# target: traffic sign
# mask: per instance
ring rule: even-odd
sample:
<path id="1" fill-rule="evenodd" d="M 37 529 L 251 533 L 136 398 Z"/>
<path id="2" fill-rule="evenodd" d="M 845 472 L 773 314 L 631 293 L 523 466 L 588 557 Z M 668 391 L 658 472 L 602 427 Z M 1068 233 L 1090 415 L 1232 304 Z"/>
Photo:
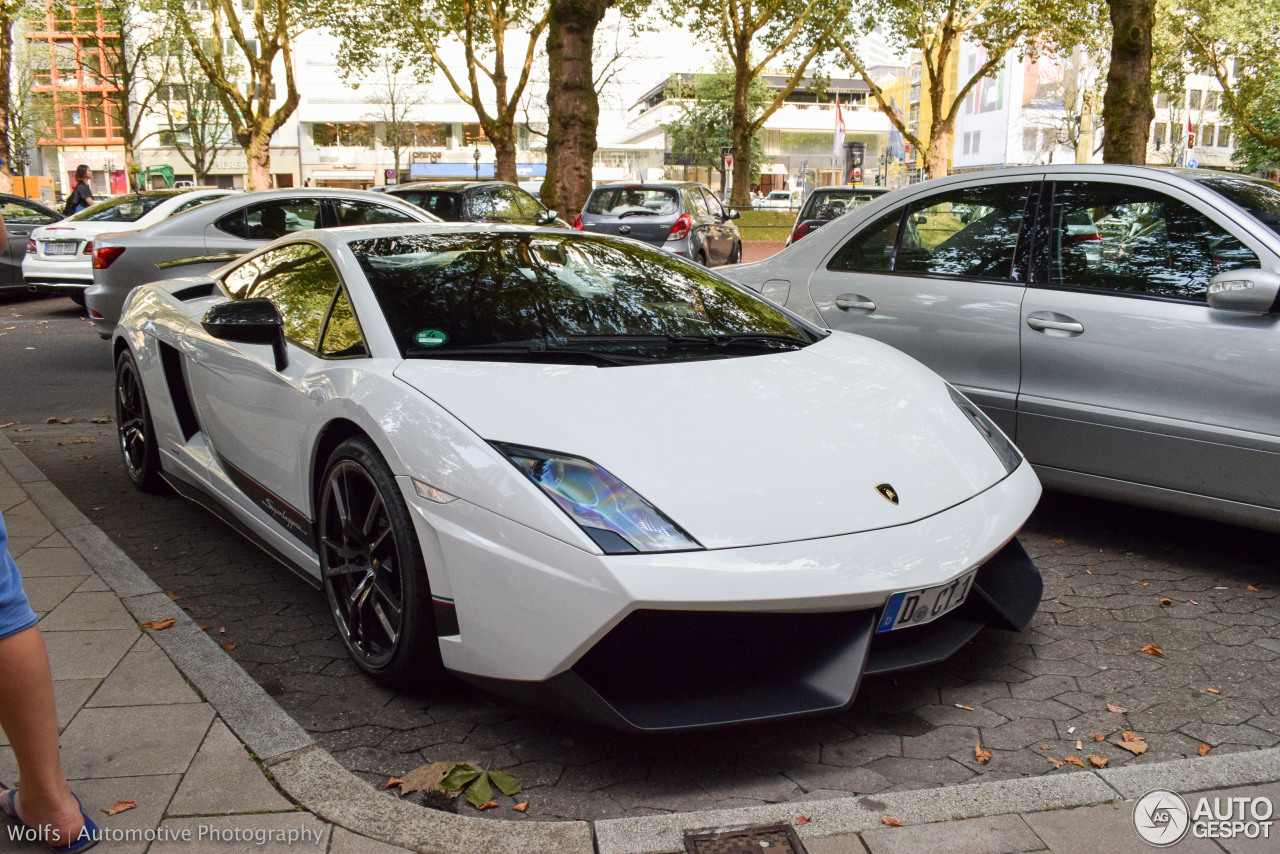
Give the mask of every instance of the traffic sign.
<path id="1" fill-rule="evenodd" d="M 1194 169 L 1198 168 L 1198 159 L 1194 158 L 1190 158 L 1187 162 L 1188 168 Z"/>

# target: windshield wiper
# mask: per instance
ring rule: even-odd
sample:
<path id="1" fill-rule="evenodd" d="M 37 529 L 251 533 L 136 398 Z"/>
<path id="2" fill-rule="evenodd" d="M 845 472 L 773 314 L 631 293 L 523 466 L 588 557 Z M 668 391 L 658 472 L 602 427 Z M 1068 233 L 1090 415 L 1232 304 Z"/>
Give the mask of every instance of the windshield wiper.
<path id="1" fill-rule="evenodd" d="M 593 360 L 607 364 L 616 365 L 652 363 L 652 358 L 610 353 L 589 349 L 560 347 L 528 346 L 480 345 L 471 347 L 433 347 L 411 346 L 405 352 L 406 358 L 458 358 L 479 360 L 503 356 L 513 356 L 531 360 L 539 359 L 553 361 L 566 356 Z"/>
<path id="2" fill-rule="evenodd" d="M 566 340 L 573 344 L 660 344 L 697 345 L 723 347 L 741 344 L 747 345 L 780 344 L 790 345 L 798 348 L 813 343 L 800 337 L 779 334 L 743 332 L 737 333 L 698 335 L 586 335 L 568 336 Z"/>
<path id="3" fill-rule="evenodd" d="M 626 211 L 618 215 L 619 219 L 634 215 L 660 216 L 659 212 L 645 209 L 646 210 L 634 210 Z"/>

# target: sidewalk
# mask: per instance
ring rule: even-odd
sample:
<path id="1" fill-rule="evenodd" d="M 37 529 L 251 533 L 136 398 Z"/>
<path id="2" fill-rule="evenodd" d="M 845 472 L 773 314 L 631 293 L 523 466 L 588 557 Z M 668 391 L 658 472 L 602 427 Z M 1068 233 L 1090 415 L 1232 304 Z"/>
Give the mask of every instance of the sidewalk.
<path id="1" fill-rule="evenodd" d="M 1132 829 L 1133 800 L 1154 788 L 1269 798 L 1280 803 L 1280 750 L 1263 750 L 1153 765 L 1060 774 L 853 798 L 593 822 L 500 822 L 429 810 L 377 791 L 342 768 L 217 646 L 217 642 L 69 502 L 7 439 L 0 435 L 0 504 L 10 535 L 10 545 L 49 646 L 57 694 L 64 767 L 86 809 L 110 836 L 98 850 L 117 852 L 274 852 L 312 850 L 334 854 L 385 854 L 405 850 L 458 854 L 676 854 L 687 831 L 782 823 L 794 827 L 809 854 L 892 854 L 898 852 L 985 854 L 1046 850 L 1061 854 L 1122 854 L 1152 850 Z M 1275 838 L 1214 842 L 1189 836 L 1171 850 L 1241 854 L 1277 850 Z M 0 821 L 0 854 L 48 851 L 43 845 L 10 841 L 9 825 Z M 0 734 L 0 781 L 17 777 L 12 752 Z M 137 807 L 110 817 L 102 812 L 120 801 L 133 801 Z M 157 631 L 139 623 L 171 619 L 173 626 Z M 886 815 L 901 821 L 902 828 L 884 826 Z"/>

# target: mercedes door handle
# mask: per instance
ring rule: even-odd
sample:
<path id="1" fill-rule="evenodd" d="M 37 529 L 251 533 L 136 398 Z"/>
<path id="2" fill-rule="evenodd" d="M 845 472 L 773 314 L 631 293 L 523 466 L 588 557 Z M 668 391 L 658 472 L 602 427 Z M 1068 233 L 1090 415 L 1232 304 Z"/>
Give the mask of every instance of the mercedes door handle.
<path id="1" fill-rule="evenodd" d="M 1032 330 L 1043 332 L 1059 332 L 1075 334 L 1079 334 L 1085 331 L 1083 324 L 1067 316 L 1048 312 L 1029 315 L 1026 322 Z"/>
<path id="2" fill-rule="evenodd" d="M 836 297 L 835 304 L 838 309 L 845 311 L 864 311 L 869 313 L 876 311 L 876 305 L 872 300 L 865 296 L 853 293 L 846 293 Z"/>

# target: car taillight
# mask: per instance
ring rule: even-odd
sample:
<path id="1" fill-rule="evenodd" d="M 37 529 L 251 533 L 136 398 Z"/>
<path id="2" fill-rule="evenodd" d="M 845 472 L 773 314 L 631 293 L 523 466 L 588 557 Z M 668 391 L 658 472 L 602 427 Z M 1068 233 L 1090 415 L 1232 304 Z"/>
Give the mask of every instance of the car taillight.
<path id="1" fill-rule="evenodd" d="M 36 242 L 33 238 L 29 238 L 26 249 L 26 254 L 37 254 L 37 249 Z"/>
<path id="2" fill-rule="evenodd" d="M 90 241 L 86 241 L 82 254 L 88 255 L 92 255 L 94 246 L 93 241 L 89 240 Z"/>
<path id="3" fill-rule="evenodd" d="M 107 269 L 125 251 L 123 247 L 94 247 L 92 255 L 92 265 L 93 269 Z"/>
<path id="4" fill-rule="evenodd" d="M 667 241 L 678 240 L 685 238 L 688 235 L 692 225 L 690 216 L 687 214 L 682 214 L 675 222 L 666 238 Z"/>
<path id="5" fill-rule="evenodd" d="M 794 228 L 792 236 L 792 242 L 797 241 L 809 233 L 811 229 L 809 224 L 806 222 L 799 222 Z"/>
<path id="6" fill-rule="evenodd" d="M 580 231 L 585 231 L 582 221 L 581 214 L 576 215 L 572 225 L 573 228 Z"/>

